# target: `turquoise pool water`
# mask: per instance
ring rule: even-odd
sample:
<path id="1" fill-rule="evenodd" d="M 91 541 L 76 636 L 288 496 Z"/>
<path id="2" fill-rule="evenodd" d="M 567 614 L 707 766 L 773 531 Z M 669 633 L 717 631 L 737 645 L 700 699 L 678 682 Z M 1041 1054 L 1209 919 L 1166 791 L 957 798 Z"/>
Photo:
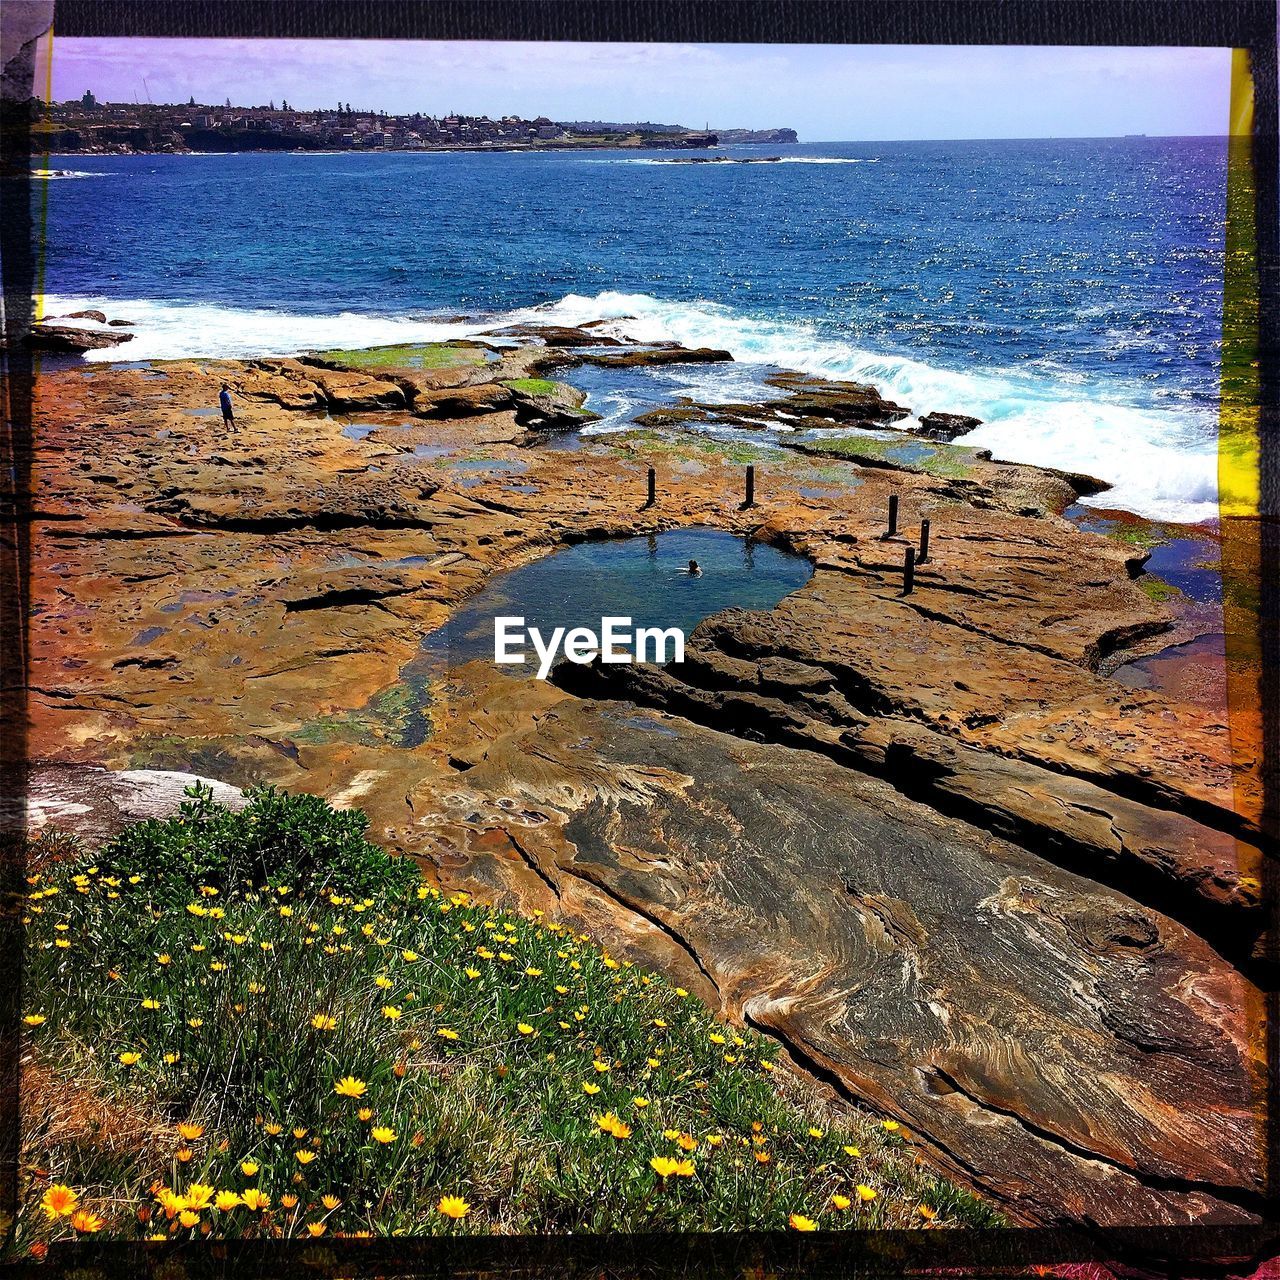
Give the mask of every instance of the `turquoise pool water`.
<path id="1" fill-rule="evenodd" d="M 805 558 L 743 537 L 714 529 L 683 529 L 642 537 L 580 543 L 495 577 L 441 628 L 424 639 L 424 653 L 451 667 L 477 658 L 494 659 L 494 617 L 519 616 L 546 635 L 558 627 L 587 627 L 599 632 L 602 616 L 629 616 L 636 627 L 678 627 L 687 634 L 704 618 L 728 608 L 768 609 L 809 580 L 813 569 Z M 686 572 L 689 560 L 697 560 L 703 572 L 695 578 Z"/>

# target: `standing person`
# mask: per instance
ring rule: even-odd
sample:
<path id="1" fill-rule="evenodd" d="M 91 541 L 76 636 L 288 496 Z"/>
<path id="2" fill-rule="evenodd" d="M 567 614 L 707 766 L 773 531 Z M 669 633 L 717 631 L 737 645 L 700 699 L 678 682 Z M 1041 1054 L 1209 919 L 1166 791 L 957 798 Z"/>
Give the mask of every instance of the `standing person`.
<path id="1" fill-rule="evenodd" d="M 223 383 L 220 393 L 219 398 L 224 426 L 235 428 L 235 422 L 232 401 L 228 386 Z"/>

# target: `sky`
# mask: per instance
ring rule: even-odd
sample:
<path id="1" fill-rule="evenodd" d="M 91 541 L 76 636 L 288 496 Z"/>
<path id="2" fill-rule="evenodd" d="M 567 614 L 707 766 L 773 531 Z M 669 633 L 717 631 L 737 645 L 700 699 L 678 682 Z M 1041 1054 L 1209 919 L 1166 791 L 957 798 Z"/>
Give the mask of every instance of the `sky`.
<path id="1" fill-rule="evenodd" d="M 1218 49 L 905 46 L 865 46 L 129 39 L 54 38 L 53 97 L 61 102 L 90 90 L 104 102 L 188 102 L 264 106 L 271 101 L 309 110 L 349 101 L 354 107 L 400 113 L 547 116 L 554 120 L 650 121 L 716 128 L 794 127 L 804 141 L 1159 135 L 1221 135 L 1227 132 L 1230 52 Z"/>

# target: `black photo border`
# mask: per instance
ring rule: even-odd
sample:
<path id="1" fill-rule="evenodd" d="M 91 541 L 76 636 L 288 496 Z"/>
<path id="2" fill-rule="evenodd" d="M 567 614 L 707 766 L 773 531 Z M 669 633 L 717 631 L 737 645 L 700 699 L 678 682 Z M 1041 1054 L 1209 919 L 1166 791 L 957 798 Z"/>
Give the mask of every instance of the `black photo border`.
<path id="1" fill-rule="evenodd" d="M 782 43 L 1225 47 L 1249 50 L 1255 97 L 1253 159 L 1259 398 L 1263 830 L 1271 849 L 1280 841 L 1280 380 L 1280 193 L 1277 175 L 1277 3 L 1273 0 L 54 0 L 54 32 L 64 37 L 264 38 Z M 1246 1276 L 1280 1252 L 1280 995 L 1266 991 L 1265 1220 L 1255 1227 L 1035 1228 L 691 1235 L 469 1237 L 359 1240 L 54 1245 L 45 1264 L 16 1262 L 14 1272 L 43 1276 L 289 1277 L 462 1276 L 509 1277 L 738 1276 L 1024 1276 L 1073 1265 L 1084 1276 L 1094 1263 L 1124 1275 Z M 30 319 L 39 258 L 28 187 L 21 179 L 10 182 L 0 230 L 7 347 L 1 372 L 6 413 L 0 441 L 0 722 L 0 801 L 22 813 L 26 778 L 25 701 L 33 361 L 18 339 Z M 16 1205 L 22 932 L 18 922 L 23 868 L 5 855 L 0 875 L 0 1224 Z M 2 157 L 10 171 L 31 157 L 26 114 L 5 110 Z M 1262 879 L 1271 948 L 1276 947 L 1280 874 L 1267 856 Z"/>

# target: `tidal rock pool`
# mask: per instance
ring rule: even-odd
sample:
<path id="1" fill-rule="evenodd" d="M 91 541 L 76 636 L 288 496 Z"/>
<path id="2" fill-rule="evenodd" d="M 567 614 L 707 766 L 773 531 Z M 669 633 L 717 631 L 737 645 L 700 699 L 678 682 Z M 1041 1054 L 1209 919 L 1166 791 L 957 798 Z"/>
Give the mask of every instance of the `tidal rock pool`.
<path id="1" fill-rule="evenodd" d="M 400 669 L 397 681 L 375 695 L 362 709 L 309 721 L 294 737 L 301 742 L 318 742 L 336 739 L 409 748 L 421 745 L 430 734 L 428 709 L 438 698 L 449 668 L 477 659 L 494 662 L 494 618 L 515 615 L 547 636 L 558 627 L 599 629 L 605 616 L 629 616 L 636 627 L 679 628 L 687 634 L 704 618 L 728 608 L 767 609 L 809 581 L 813 568 L 805 558 L 744 537 L 710 529 L 685 529 L 644 537 L 580 543 L 494 577 L 443 626 L 425 637 L 420 654 Z M 529 662 L 502 666 L 509 675 L 533 677 L 537 658 L 530 647 Z M 686 572 L 689 560 L 697 560 L 703 572 L 694 578 Z"/>
<path id="2" fill-rule="evenodd" d="M 683 529 L 642 537 L 580 543 L 495 577 L 442 627 L 424 640 L 424 654 L 451 667 L 477 658 L 494 659 L 494 618 L 523 616 L 526 626 L 547 635 L 559 628 L 585 627 L 598 631 L 605 616 L 630 617 L 636 627 L 678 628 L 688 634 L 704 618 L 728 608 L 767 609 L 807 582 L 813 570 L 806 558 L 737 535 L 711 529 Z M 686 572 L 690 560 L 696 560 L 703 571 L 696 577 Z"/>

